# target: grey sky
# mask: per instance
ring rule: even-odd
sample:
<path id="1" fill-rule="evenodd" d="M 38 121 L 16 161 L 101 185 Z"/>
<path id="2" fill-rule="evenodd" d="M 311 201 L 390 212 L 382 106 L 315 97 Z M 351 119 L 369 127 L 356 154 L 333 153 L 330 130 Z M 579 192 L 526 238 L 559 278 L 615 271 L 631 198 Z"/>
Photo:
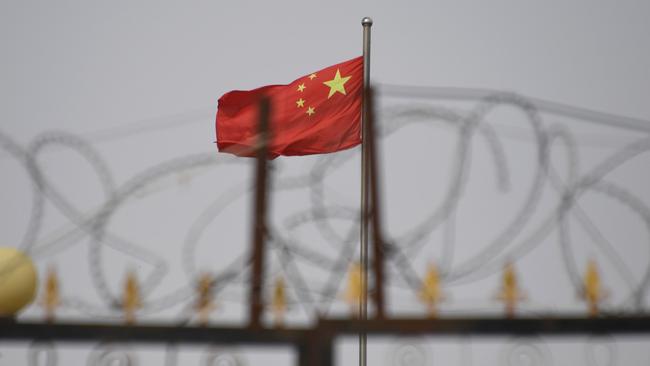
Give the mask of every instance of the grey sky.
<path id="1" fill-rule="evenodd" d="M 107 161 L 118 187 L 144 169 L 166 160 L 195 153 L 214 151 L 214 117 L 217 97 L 228 91 L 289 82 L 307 73 L 361 54 L 361 17 L 374 18 L 371 73 L 373 83 L 505 90 L 594 110 L 650 120 L 650 49 L 647 40 L 650 30 L 650 1 L 557 1 L 535 2 L 507 1 L 326 1 L 273 1 L 3 1 L 0 6 L 0 131 L 24 146 L 46 130 L 62 130 L 89 138 Z M 161 255 L 171 270 L 151 296 L 162 297 L 187 282 L 180 258 L 180 246 L 194 220 L 221 193 L 244 182 L 250 172 L 247 165 L 177 177 L 156 184 L 116 214 L 109 229 Z M 385 139 L 387 226 L 397 237 L 428 212 L 431 203 L 422 197 L 433 191 L 431 201 L 438 205 L 443 196 L 455 139 L 451 129 L 412 128 Z M 477 137 L 466 200 L 472 203 L 458 215 L 458 261 L 472 257 L 483 237 L 493 238 L 514 213 L 532 180 L 534 156 L 529 129 L 511 129 L 516 118 L 506 110 L 490 116 L 516 139 L 504 138 L 512 176 L 512 201 L 500 202 L 488 147 Z M 539 303 L 573 311 L 581 308 L 564 273 L 554 238 L 521 261 L 524 280 Z M 637 217 L 603 198 L 594 197 L 583 204 L 618 247 L 637 280 L 648 262 L 647 235 Z M 102 203 L 103 190 L 90 166 L 74 153 L 58 150 L 40 158 L 52 182 L 84 213 Z M 195 256 L 197 267 L 226 263 L 242 251 L 247 238 L 248 195 L 232 205 L 202 237 Z M 2 175 L 0 245 L 14 245 L 22 236 L 32 199 L 29 180 L 19 164 L 0 151 Z M 545 122 L 563 124 L 580 132 L 582 174 L 637 135 L 551 116 Z M 89 270 L 83 242 L 50 259 L 46 254 L 36 262 L 42 270 L 51 262 L 57 263 L 67 286 L 80 289 L 80 296 L 95 304 L 101 304 L 87 276 L 74 276 Z M 354 205 L 357 199 L 358 176 L 356 155 L 327 181 L 329 201 Z M 650 204 L 648 188 L 648 156 L 642 156 L 610 177 Z M 457 288 L 448 310 L 469 309 L 489 301 L 499 277 L 493 274 L 488 280 Z M 135 265 L 108 248 L 104 265 L 112 292 L 119 292 L 125 268 Z M 273 197 L 274 211 L 283 219 L 308 206 L 308 193 L 282 194 Z M 46 240 L 70 221 L 50 205 L 39 240 Z M 317 159 L 280 160 L 277 170 L 287 176 L 302 173 Z M 440 256 L 441 233 L 436 233 L 416 264 L 421 272 L 427 260 Z M 607 256 L 592 247 L 582 231 L 574 229 L 580 258 Z M 419 311 L 416 299 L 399 287 L 394 304 L 410 313 Z M 218 321 L 242 321 L 241 307 L 226 305 Z M 533 222 L 538 223 L 555 202 L 546 190 Z M 561 146 L 552 156 L 559 171 L 567 166 Z M 625 289 L 624 273 L 609 276 L 611 287 Z M 41 310 L 32 306 L 25 315 L 38 318 Z M 294 233 L 300 241 L 314 233 L 308 230 Z M 137 270 L 149 274 L 153 267 L 144 263 Z M 148 128 L 167 124 L 174 128 L 153 131 Z M 142 134 L 124 137 L 132 129 L 142 129 Z M 334 313 L 345 313 L 345 304 L 338 304 Z M 307 277 L 320 279 L 321 273 L 312 272 Z M 616 301 L 623 297 L 623 290 L 614 293 Z M 431 171 L 419 168 L 433 163 Z M 401 214 L 412 209 L 413 216 Z"/>

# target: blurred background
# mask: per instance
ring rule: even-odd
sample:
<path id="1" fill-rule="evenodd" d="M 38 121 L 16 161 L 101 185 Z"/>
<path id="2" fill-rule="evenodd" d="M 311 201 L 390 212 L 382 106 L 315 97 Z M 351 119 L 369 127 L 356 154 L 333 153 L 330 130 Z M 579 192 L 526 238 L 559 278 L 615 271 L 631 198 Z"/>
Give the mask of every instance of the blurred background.
<path id="1" fill-rule="evenodd" d="M 216 280 L 210 325 L 244 326 L 247 322 L 248 276 L 253 160 L 217 153 L 215 143 L 216 99 L 229 90 L 288 83 L 299 77 L 361 54 L 361 17 L 373 17 L 371 79 L 376 87 L 384 233 L 401 254 L 387 261 L 387 310 L 390 317 L 427 317 L 427 309 L 418 295 L 431 265 L 437 269 L 445 300 L 438 305 L 438 317 L 504 315 L 504 304 L 498 301 L 504 265 L 512 262 L 524 300 L 517 306 L 517 316 L 556 314 L 587 315 L 583 286 L 590 262 L 595 264 L 605 296 L 599 308 L 612 316 L 648 312 L 650 271 L 650 103 L 649 3 L 640 1 L 554 1 L 534 4 L 511 1 L 473 2 L 300 2 L 117 1 L 101 3 L 74 1 L 7 1 L 0 3 L 0 173 L 0 246 L 18 248 L 29 255 L 37 268 L 40 283 L 35 301 L 17 316 L 19 321 L 42 321 L 44 314 L 41 296 L 48 272 L 58 276 L 61 299 L 56 320 L 122 323 L 120 300 L 129 273 L 138 281 L 143 305 L 136 315 L 139 323 L 196 324 L 196 282 L 205 273 Z M 266 251 L 265 298 L 271 301 L 278 279 L 285 281 L 288 306 L 286 327 L 312 327 L 319 316 L 341 318 L 351 316 L 345 296 L 349 269 L 358 257 L 359 147 L 343 152 L 319 156 L 279 158 L 271 162 L 270 241 Z M 508 338 L 469 336 L 458 337 L 382 337 L 369 339 L 369 364 L 404 365 L 637 365 L 649 360 L 650 336 Z M 169 364 L 292 364 L 297 360 L 289 347 L 181 347 L 172 351 L 164 345 L 39 344 L 1 341 L 0 365 L 47 364 L 54 353 L 59 364 Z M 335 342 L 335 359 L 338 365 L 356 365 L 357 339 L 342 337 Z M 269 310 L 264 321 L 271 327 L 274 318 Z"/>

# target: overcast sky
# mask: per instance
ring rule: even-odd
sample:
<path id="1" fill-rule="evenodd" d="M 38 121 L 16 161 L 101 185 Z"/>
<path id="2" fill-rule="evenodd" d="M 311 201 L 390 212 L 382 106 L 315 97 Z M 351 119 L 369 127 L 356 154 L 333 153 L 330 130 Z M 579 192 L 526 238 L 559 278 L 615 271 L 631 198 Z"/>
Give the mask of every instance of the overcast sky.
<path id="1" fill-rule="evenodd" d="M 89 139 L 108 163 L 117 186 L 149 167 L 177 156 L 214 151 L 214 119 L 217 98 L 229 90 L 288 83 L 298 77 L 361 54 L 362 16 L 373 17 L 371 77 L 372 83 L 504 90 L 593 110 L 650 120 L 650 47 L 650 1 L 553 1 L 537 2 L 505 1 L 326 1 L 274 1 L 4 1 L 0 3 L 0 131 L 24 147 L 44 131 L 61 130 Z M 154 294 L 160 296 L 186 283 L 176 243 L 159 244 L 171 238 L 181 243 L 193 221 L 219 193 L 246 180 L 249 166 L 238 166 L 203 176 L 203 180 L 162 197 L 152 194 L 169 188 L 163 183 L 153 186 L 144 197 L 116 215 L 110 229 L 163 256 L 172 270 Z M 386 142 L 386 164 L 388 207 L 387 222 L 395 237 L 416 218 L 402 215 L 403 207 L 425 214 L 422 196 L 434 187 L 444 194 L 441 169 L 425 174 L 418 168 L 438 157 L 443 163 L 452 159 L 454 150 L 446 150 L 450 134 L 423 135 L 416 129 Z M 40 156 L 52 181 L 80 211 L 89 212 L 103 202 L 103 189 L 91 167 L 78 157 L 59 152 Z M 2 176 L 1 243 L 19 243 L 25 229 L 31 201 L 30 181 L 19 163 L 0 150 Z M 500 217 L 510 217 L 509 205 L 498 206 L 487 198 L 458 219 L 461 228 L 459 257 L 476 250 L 471 248 Z M 88 280 L 73 275 L 86 270 L 86 251 L 73 246 L 54 258 L 45 256 L 36 262 L 43 270 L 52 261 L 59 264 L 69 286 L 80 288 L 82 297 L 95 304 L 101 303 Z M 531 258 L 529 280 L 539 286 L 538 298 L 579 309 L 571 285 L 554 287 L 543 274 L 547 259 L 561 267 L 557 253 L 541 248 L 542 260 Z M 234 243 L 247 240 L 247 195 L 206 232 L 211 241 Z M 523 197 L 534 166 L 534 149 L 516 142 L 508 145 L 514 191 L 513 206 Z M 358 178 L 355 157 L 342 170 L 353 175 L 332 174 L 333 201 L 357 203 Z M 485 145 L 478 145 L 474 159 L 476 185 L 468 188 L 468 197 L 485 197 L 484 180 L 492 191 L 494 177 Z M 615 177 L 649 204 L 647 157 Z M 629 141 L 630 135 L 595 126 L 586 133 L 609 138 L 610 151 L 589 145 L 580 157 L 590 167 L 615 150 L 614 141 Z M 196 256 L 200 267 L 235 257 L 242 246 L 211 248 L 204 239 Z M 610 225 L 621 242 L 633 242 L 648 235 L 621 216 Z M 50 206 L 39 239 L 46 239 L 70 221 Z M 622 253 L 639 277 L 650 253 L 631 244 Z M 118 267 L 107 266 L 112 290 L 118 292 L 124 269 L 132 265 L 108 249 L 107 260 L 121 261 Z M 293 208 L 304 208 L 308 194 L 274 198 L 274 209 L 288 215 Z M 313 159 L 278 162 L 282 173 L 304 172 Z M 488 288 L 467 288 L 456 297 L 485 297 L 494 292 L 495 281 Z M 609 203 L 595 201 L 593 213 L 605 222 Z M 226 308 L 218 320 L 242 319 L 242 311 Z M 438 256 L 436 248 L 425 251 L 424 260 Z M 493 209 L 481 211 L 483 205 L 503 209 L 493 216 Z M 601 256 L 589 248 L 580 251 L 586 255 Z M 39 316 L 41 311 L 32 306 L 30 316 Z M 149 126 L 172 126 L 150 132 Z M 139 129 L 141 134 L 123 137 Z M 78 263 L 82 269 L 65 266 Z"/>

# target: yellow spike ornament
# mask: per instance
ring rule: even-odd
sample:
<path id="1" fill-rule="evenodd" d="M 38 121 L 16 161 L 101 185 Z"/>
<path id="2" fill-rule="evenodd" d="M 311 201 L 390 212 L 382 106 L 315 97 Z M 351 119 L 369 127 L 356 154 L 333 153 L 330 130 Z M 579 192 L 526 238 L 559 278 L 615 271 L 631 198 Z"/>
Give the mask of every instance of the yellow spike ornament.
<path id="1" fill-rule="evenodd" d="M 286 287 L 284 279 L 282 277 L 278 277 L 275 282 L 272 300 L 272 309 L 274 316 L 274 322 L 277 327 L 284 327 L 284 318 L 288 305 L 287 307 Z"/>
<path id="2" fill-rule="evenodd" d="M 589 310 L 589 316 L 594 317 L 599 314 L 599 305 L 608 295 L 602 287 L 597 265 L 595 260 L 591 259 L 588 263 L 584 279 L 582 298 L 587 302 Z"/>
<path id="3" fill-rule="evenodd" d="M 437 317 L 437 306 L 445 297 L 441 288 L 441 283 L 437 269 L 434 264 L 430 264 L 429 266 L 419 294 L 420 300 L 426 305 L 429 317 L 433 318 Z"/>
<path id="4" fill-rule="evenodd" d="M 525 295 L 521 291 L 518 286 L 517 278 L 514 266 L 511 262 L 507 262 L 504 266 L 502 281 L 502 286 L 497 296 L 498 299 L 504 302 L 506 316 L 510 318 L 514 317 L 517 303 L 526 299 Z"/>
<path id="5" fill-rule="evenodd" d="M 54 267 L 50 267 L 48 270 L 45 282 L 45 286 L 43 296 L 41 300 L 41 304 L 44 308 L 45 314 L 45 318 L 47 322 L 53 322 L 55 318 L 55 313 L 56 309 L 61 303 L 60 297 L 60 293 L 58 277 L 56 271 Z"/>
<path id="6" fill-rule="evenodd" d="M 345 299 L 348 303 L 351 310 L 351 314 L 355 317 L 359 317 L 359 304 L 361 299 L 362 293 L 362 269 L 359 263 L 355 262 L 350 267 L 348 278 L 348 285 L 347 290 L 345 295 Z"/>
<path id="7" fill-rule="evenodd" d="M 134 324 L 136 320 L 136 312 L 142 305 L 139 287 L 137 281 L 136 275 L 134 271 L 129 271 L 126 278 L 122 303 L 125 318 L 125 322 L 130 325 Z"/>
<path id="8" fill-rule="evenodd" d="M 207 326 L 210 314 L 216 307 L 216 306 L 213 300 L 214 292 L 213 290 L 215 282 L 214 277 L 208 273 L 204 273 L 199 278 L 197 286 L 197 300 L 195 305 L 195 309 L 198 313 L 199 324 L 202 326 Z"/>

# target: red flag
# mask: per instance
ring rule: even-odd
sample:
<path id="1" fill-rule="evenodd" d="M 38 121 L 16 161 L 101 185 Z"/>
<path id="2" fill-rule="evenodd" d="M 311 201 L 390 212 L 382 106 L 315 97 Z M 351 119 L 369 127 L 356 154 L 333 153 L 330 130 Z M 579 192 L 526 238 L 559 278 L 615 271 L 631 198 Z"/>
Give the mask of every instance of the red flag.
<path id="1" fill-rule="evenodd" d="M 257 141 L 258 117 L 258 102 L 262 96 L 268 97 L 271 102 L 269 155 L 274 158 L 280 155 L 303 155 L 333 152 L 353 147 L 361 143 L 360 127 L 363 81 L 363 57 L 358 57 L 348 61 L 334 65 L 304 76 L 286 85 L 271 85 L 248 91 L 230 91 L 219 98 L 216 125 L 217 144 L 220 151 L 242 156 L 254 156 L 255 152 L 252 148 Z"/>

